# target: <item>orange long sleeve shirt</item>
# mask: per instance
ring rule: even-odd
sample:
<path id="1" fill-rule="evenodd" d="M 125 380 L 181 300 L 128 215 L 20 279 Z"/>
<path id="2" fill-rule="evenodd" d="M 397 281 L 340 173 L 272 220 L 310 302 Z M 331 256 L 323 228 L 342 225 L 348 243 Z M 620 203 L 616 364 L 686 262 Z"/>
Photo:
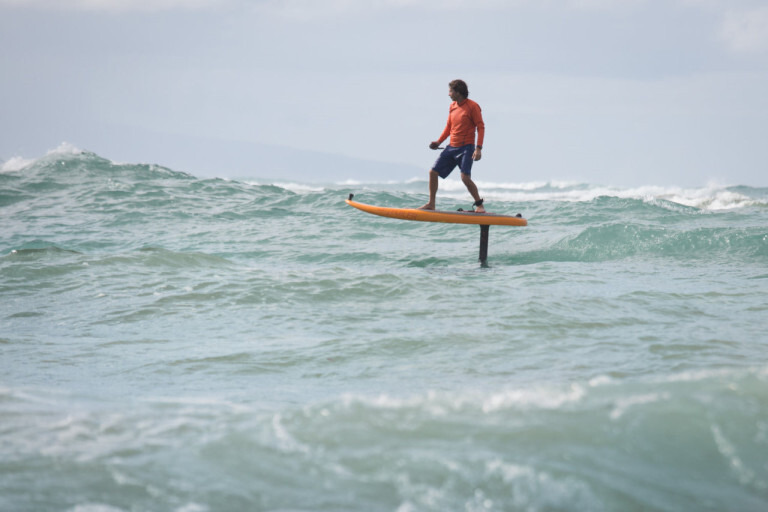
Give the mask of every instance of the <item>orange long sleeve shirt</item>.
<path id="1" fill-rule="evenodd" d="M 475 130 L 477 130 L 477 145 L 483 145 L 485 128 L 480 106 L 474 101 L 466 98 L 462 103 L 454 102 L 450 105 L 448 121 L 445 128 L 437 142 L 442 143 L 450 134 L 450 146 L 457 147 L 475 143 Z"/>

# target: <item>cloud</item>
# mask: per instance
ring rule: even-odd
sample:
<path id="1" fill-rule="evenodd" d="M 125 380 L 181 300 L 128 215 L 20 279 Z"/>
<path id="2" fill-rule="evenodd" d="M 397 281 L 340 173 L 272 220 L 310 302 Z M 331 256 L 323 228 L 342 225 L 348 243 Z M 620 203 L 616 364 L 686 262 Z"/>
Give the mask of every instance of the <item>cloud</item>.
<path id="1" fill-rule="evenodd" d="M 229 3 L 230 0 L 97 0 L 0 0 L 0 7 L 5 6 L 38 9 L 65 10 L 79 11 L 126 12 L 134 11 L 147 12 L 174 10 L 194 10 L 208 8 Z"/>
<path id="2" fill-rule="evenodd" d="M 519 14 L 523 12 L 552 12 L 573 11 L 601 12 L 624 11 L 647 4 L 653 0 L 262 0 L 250 6 L 255 11 L 293 20 L 310 21 L 355 17 L 375 17 L 388 12 L 397 12 L 418 16 L 428 13 L 465 13 L 469 16 L 479 12 L 506 14 Z M 240 2 L 244 0 L 234 0 Z"/>
<path id="3" fill-rule="evenodd" d="M 730 11 L 725 16 L 720 34 L 722 38 L 731 49 L 738 52 L 757 52 L 768 51 L 768 7 L 761 7 L 752 10 L 736 11 Z"/>
<path id="4" fill-rule="evenodd" d="M 616 9 L 645 3 L 649 0 L 368 0 L 364 1 L 358 0 L 265 0 L 257 5 L 263 6 L 286 13 L 343 13 L 372 12 L 389 9 L 444 10 L 511 10 L 522 7 L 534 7 L 556 9 L 565 7 L 575 9 Z"/>
<path id="5" fill-rule="evenodd" d="M 431 11 L 475 11 L 479 10 L 508 11 L 523 8 L 558 10 L 562 9 L 596 11 L 608 11 L 621 10 L 648 3 L 652 0 L 363 0 L 176 0 L 0 0 L 0 7 L 7 6 L 20 8 L 43 9 L 67 11 L 126 12 L 136 11 L 143 12 L 178 10 L 219 9 L 223 7 L 237 6 L 262 12 L 267 12 L 290 18 L 307 19 L 348 15 L 373 15 L 388 10 Z M 683 3 L 697 6 L 720 4 L 724 0 L 677 0 Z"/>
<path id="6" fill-rule="evenodd" d="M 565 3 L 572 8 L 582 10 L 614 10 L 631 7 L 646 3 L 647 0 L 567 0 Z"/>

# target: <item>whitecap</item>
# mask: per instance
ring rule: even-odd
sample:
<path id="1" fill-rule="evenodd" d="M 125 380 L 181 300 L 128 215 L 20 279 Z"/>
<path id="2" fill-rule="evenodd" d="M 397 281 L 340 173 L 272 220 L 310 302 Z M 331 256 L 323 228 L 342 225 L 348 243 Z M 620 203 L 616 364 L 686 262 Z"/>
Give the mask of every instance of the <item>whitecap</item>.
<path id="1" fill-rule="evenodd" d="M 79 504 L 67 510 L 70 512 L 123 512 L 123 509 L 118 508 L 110 505 L 99 503 L 88 503 L 84 504 Z"/>
<path id="2" fill-rule="evenodd" d="M 26 158 L 19 156 L 14 156 L 4 162 L 0 166 L 0 172 L 17 172 L 27 168 L 38 162 L 39 158 Z M 59 146 L 46 152 L 45 157 L 68 155 L 80 155 L 84 153 L 84 151 L 71 144 L 63 141 Z"/>
<path id="3" fill-rule="evenodd" d="M 509 390 L 494 394 L 482 401 L 482 409 L 484 413 L 489 413 L 505 409 L 517 407 L 529 407 L 545 409 L 557 409 L 566 404 L 580 401 L 586 394 L 584 388 L 575 384 L 564 390 L 543 388 L 529 389 L 521 389 Z"/>
<path id="4" fill-rule="evenodd" d="M 669 393 L 647 393 L 649 394 L 635 395 L 622 398 L 616 401 L 614 408 L 610 414 L 610 418 L 615 421 L 622 417 L 631 407 L 654 403 L 663 400 L 669 400 L 670 396 Z"/>
<path id="5" fill-rule="evenodd" d="M 63 142 L 56 148 L 48 151 L 45 155 L 80 155 L 84 153 L 84 151 L 71 144 L 67 142 Z"/>
<path id="6" fill-rule="evenodd" d="M 275 182 L 270 184 L 272 185 L 298 194 L 325 192 L 325 187 L 299 183 L 283 183 Z"/>
<path id="7" fill-rule="evenodd" d="M 30 166 L 36 162 L 36 159 L 27 159 L 22 157 L 13 157 L 3 163 L 0 167 L 0 172 L 15 172 L 20 171 Z"/>

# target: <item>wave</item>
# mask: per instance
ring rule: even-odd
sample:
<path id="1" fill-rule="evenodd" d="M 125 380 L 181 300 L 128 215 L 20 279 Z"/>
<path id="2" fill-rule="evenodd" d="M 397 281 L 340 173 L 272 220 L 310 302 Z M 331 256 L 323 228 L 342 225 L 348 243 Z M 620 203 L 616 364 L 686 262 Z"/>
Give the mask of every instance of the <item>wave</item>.
<path id="1" fill-rule="evenodd" d="M 178 254 L 210 252 L 213 245 L 222 248 L 214 254 L 225 258 L 283 253 L 282 245 L 292 248 L 298 261 L 350 261 L 366 257 L 368 253 L 316 248 L 311 239 L 331 240 L 345 235 L 361 241 L 378 239 L 382 229 L 392 229 L 390 240 L 408 232 L 414 226 L 350 212 L 342 200 L 353 191 L 362 202 L 398 207 L 413 207 L 424 203 L 427 185 L 424 181 L 378 184 L 349 183 L 314 185 L 282 181 L 242 181 L 213 178 L 200 179 L 188 174 L 152 164 L 120 164 L 67 144 L 33 161 L 5 163 L 0 177 L 0 206 L 7 221 L 2 251 L 30 248 L 26 244 L 48 244 L 85 253 L 103 250 L 124 254 L 146 247 L 163 248 Z M 513 215 L 521 212 L 529 221 L 529 227 L 514 234 L 526 237 L 526 244 L 501 261 L 607 261 L 639 256 L 682 258 L 742 258 L 746 261 L 764 260 L 768 252 L 768 240 L 765 228 L 768 199 L 768 188 L 709 186 L 689 189 L 655 186 L 623 188 L 568 182 L 541 181 L 525 183 L 478 182 L 490 211 Z M 469 196 L 459 180 L 447 180 L 440 185 L 439 206 L 445 209 L 468 208 Z M 443 241 L 446 226 L 420 226 L 420 232 L 431 233 Z M 423 260 L 415 266 L 435 266 L 444 260 Z M 376 253 L 385 259 L 389 247 L 379 247 Z M 414 266 L 413 258 L 402 264 Z M 26 233 L 44 233 L 30 238 Z"/>
<path id="2" fill-rule="evenodd" d="M 672 204 L 708 211 L 729 210 L 747 207 L 768 207 L 768 188 L 751 187 L 742 185 L 730 186 L 711 183 L 701 187 L 686 188 L 650 185 L 635 187 L 620 187 L 564 181 L 490 182 L 479 180 L 477 184 L 488 202 L 589 202 L 604 197 L 623 199 L 635 199 L 650 203 Z M 0 176 L 14 176 L 28 183 L 35 179 L 41 182 L 49 181 L 58 185 L 77 184 L 84 186 L 100 186 L 99 182 L 90 184 L 77 179 L 94 178 L 140 180 L 163 179 L 197 180 L 189 174 L 153 164 L 129 164 L 115 162 L 67 143 L 63 143 L 42 157 L 32 159 L 13 157 L 0 165 Z M 221 182 L 238 183 L 242 186 L 272 186 L 298 194 L 309 194 L 342 190 L 395 191 L 424 195 L 427 189 L 425 179 L 413 179 L 402 182 L 385 181 L 379 182 L 346 181 L 321 185 L 278 180 L 271 181 L 257 180 L 221 180 Z M 466 189 L 460 180 L 451 178 L 440 182 L 440 198 L 466 203 L 467 199 Z"/>
<path id="3" fill-rule="evenodd" d="M 768 188 L 755 188 L 743 186 L 726 186 L 714 184 L 696 188 L 666 187 L 651 185 L 625 188 L 581 183 L 561 182 L 497 183 L 477 181 L 478 186 L 488 201 L 522 202 L 537 201 L 578 202 L 589 202 L 604 197 L 623 199 L 635 199 L 650 203 L 670 203 L 705 210 L 726 210 L 754 206 L 768 206 Z M 467 193 L 462 183 L 457 181 L 447 181 L 440 186 L 451 197 L 464 197 Z"/>
<path id="4" fill-rule="evenodd" d="M 765 232 L 752 229 L 735 229 L 728 227 L 681 229 L 615 223 L 583 228 L 574 234 L 548 244 L 544 248 L 520 252 L 508 257 L 510 262 L 523 263 L 535 263 L 545 261 L 572 261 L 593 262 L 612 261 L 638 257 L 649 258 L 671 258 L 675 259 L 720 261 L 724 260 L 763 261 L 768 257 L 768 243 Z"/>
<path id="5" fill-rule="evenodd" d="M 39 158 L 30 159 L 19 157 L 14 157 L 4 162 L 0 168 L 0 178 L 3 174 L 7 178 L 14 176 L 24 181 L 59 181 L 63 184 L 79 184 L 78 178 L 89 178 L 125 176 L 136 179 L 143 179 L 160 176 L 180 178 L 193 178 L 188 174 L 172 170 L 165 167 L 153 164 L 125 164 L 112 161 L 87 150 L 83 150 L 67 143 L 63 143 Z M 75 180 L 70 182 L 66 180 Z"/>
<path id="6" fill-rule="evenodd" d="M 80 155 L 84 153 L 84 151 L 68 143 L 64 142 L 56 148 L 48 151 L 44 157 L 31 159 L 18 156 L 9 159 L 0 165 L 0 172 L 14 172 L 23 170 L 39 162 L 44 158 L 55 157 L 59 156 L 63 157 L 67 155 Z"/>
<path id="7" fill-rule="evenodd" d="M 157 495 L 176 502 L 220 503 L 222 498 L 272 504 L 272 508 L 398 510 L 615 510 L 644 509 L 763 510 L 768 491 L 768 479 L 764 471 L 766 398 L 764 391 L 768 374 L 767 369 L 713 370 L 639 379 L 615 379 L 602 375 L 585 382 L 548 386 L 418 393 L 411 396 L 352 394 L 301 406 L 284 404 L 276 410 L 262 410 L 261 404 L 204 397 L 169 398 L 161 393 L 112 408 L 70 408 L 74 397 L 58 390 L 0 387 L 0 408 L 8 418 L 3 431 L 22 441 L 6 446 L 5 458 L 17 467 L 19 478 L 48 478 L 69 468 L 79 477 L 85 471 L 106 475 L 103 479 L 87 479 L 79 488 L 91 491 L 109 489 L 112 497 L 137 507 L 156 505 Z M 252 361 L 248 354 L 235 353 L 225 358 L 191 359 L 184 364 L 206 367 Z M 243 492 L 242 474 L 255 476 Z M 213 481 L 199 476 L 213 472 L 221 477 Z M 153 487 L 154 493 L 136 493 L 142 487 Z M 10 496 L 21 501 L 21 491 Z M 191 480 L 196 486 L 177 485 Z"/>

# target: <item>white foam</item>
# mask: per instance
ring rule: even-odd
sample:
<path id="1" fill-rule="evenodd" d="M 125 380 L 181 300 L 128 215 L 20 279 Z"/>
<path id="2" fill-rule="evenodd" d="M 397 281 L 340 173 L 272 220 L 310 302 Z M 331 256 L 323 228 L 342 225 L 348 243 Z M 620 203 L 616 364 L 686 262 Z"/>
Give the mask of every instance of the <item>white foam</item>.
<path id="1" fill-rule="evenodd" d="M 482 401 L 482 409 L 484 413 L 488 413 L 511 408 L 524 408 L 557 409 L 568 403 L 579 402 L 585 395 L 585 391 L 581 386 L 573 385 L 564 390 L 543 388 L 533 389 L 521 389 L 509 390 L 494 394 Z"/>
<path id="2" fill-rule="evenodd" d="M 176 512 L 207 512 L 211 509 L 206 505 L 200 504 L 193 502 L 182 506 L 176 509 Z"/>
<path id="3" fill-rule="evenodd" d="M 269 185 L 281 188 L 298 194 L 302 194 L 324 192 L 326 189 L 322 186 L 288 182 L 284 183 L 278 182 L 271 182 L 271 183 L 251 181 L 246 181 L 247 184 L 255 186 L 260 186 Z"/>
<path id="4" fill-rule="evenodd" d="M 757 205 L 760 202 L 741 194 L 726 190 L 715 190 L 699 189 L 701 190 L 686 191 L 666 197 L 660 197 L 676 203 L 707 210 L 722 210 L 740 208 Z"/>
<path id="5" fill-rule="evenodd" d="M 572 476 L 551 474 L 545 471 L 540 471 L 532 467 L 515 464 L 499 459 L 495 459 L 486 463 L 485 472 L 486 479 L 500 478 L 510 489 L 515 510 L 537 510 L 544 509 L 603 510 L 602 502 L 596 497 L 588 484 L 581 480 Z M 484 510 L 492 507 L 483 507 L 479 510 Z"/>
<path id="6" fill-rule="evenodd" d="M 46 155 L 79 155 L 85 152 L 84 151 L 71 144 L 67 142 L 62 142 L 57 148 L 48 151 Z"/>
<path id="7" fill-rule="evenodd" d="M 272 431 L 274 435 L 274 438 L 281 450 L 291 453 L 309 453 L 311 450 L 309 446 L 299 441 L 290 434 L 283 424 L 282 414 L 276 413 L 272 419 Z"/>
<path id="8" fill-rule="evenodd" d="M 663 400 L 669 400 L 670 396 L 669 393 L 649 393 L 647 394 L 635 395 L 627 397 L 624 397 L 616 401 L 614 409 L 610 412 L 610 418 L 615 421 L 625 414 L 631 407 L 654 403 Z"/>
<path id="9" fill-rule="evenodd" d="M 608 385 L 613 383 L 615 381 L 610 376 L 604 375 L 600 375 L 590 379 L 588 383 L 590 387 L 599 387 Z"/>
<path id="10" fill-rule="evenodd" d="M 635 199 L 657 204 L 665 202 L 706 210 L 725 210 L 757 205 L 767 203 L 731 190 L 722 185 L 712 184 L 698 188 L 688 188 L 652 185 L 624 188 L 620 187 L 582 184 L 574 182 L 546 182 L 500 183 L 476 181 L 486 201 L 526 202 L 531 201 L 589 202 L 602 197 L 610 197 L 624 199 Z M 440 183 L 440 196 L 458 200 L 465 200 L 467 196 L 466 188 L 460 180 L 450 179 Z"/>
<path id="11" fill-rule="evenodd" d="M 424 394 L 400 398 L 384 394 L 372 397 L 347 394 L 343 395 L 344 407 L 349 407 L 356 403 L 362 403 L 368 406 L 383 409 L 394 409 L 417 408 L 436 416 L 441 416 L 461 409 L 478 407 L 486 414 L 492 414 L 501 411 L 512 409 L 558 409 L 568 404 L 577 402 L 583 399 L 586 394 L 585 388 L 576 384 L 563 388 L 550 388 L 546 387 L 513 389 L 503 390 L 489 394 L 478 392 L 469 392 L 458 395 L 450 395 L 429 391 Z"/>
<path id="12" fill-rule="evenodd" d="M 756 478 L 755 474 L 742 460 L 739 456 L 735 445 L 724 434 L 722 430 L 717 424 L 712 424 L 711 429 L 715 443 L 722 457 L 727 461 L 730 468 L 734 475 L 738 478 L 739 482 L 742 486 L 748 486 L 757 483 L 757 487 L 764 490 L 768 485 L 761 481 L 755 482 Z"/>
<path id="13" fill-rule="evenodd" d="M 368 187 L 376 185 L 387 185 L 391 186 L 396 185 L 403 183 L 403 181 L 394 180 L 378 181 L 373 182 L 371 181 L 364 182 L 359 180 L 351 179 L 347 179 L 342 181 L 333 183 L 335 185 L 345 187 Z M 405 181 L 406 184 L 415 183 L 415 182 L 424 181 L 423 179 L 413 178 Z"/>
<path id="14" fill-rule="evenodd" d="M 76 505 L 73 508 L 67 509 L 71 512 L 123 512 L 124 509 L 117 508 L 110 505 L 103 504 L 99 503 L 88 503 Z"/>
<path id="15" fill-rule="evenodd" d="M 40 158 L 26 158 L 19 156 L 15 156 L 2 163 L 0 167 L 0 172 L 17 172 L 25 169 L 36 163 Z M 68 155 L 80 155 L 84 153 L 84 151 L 67 142 L 62 142 L 59 146 L 46 152 L 45 157 Z"/>
<path id="16" fill-rule="evenodd" d="M 0 168 L 0 172 L 14 172 L 22 170 L 27 167 L 34 163 L 37 159 L 28 159 L 21 157 L 13 157 L 8 160 L 4 162 Z"/>

